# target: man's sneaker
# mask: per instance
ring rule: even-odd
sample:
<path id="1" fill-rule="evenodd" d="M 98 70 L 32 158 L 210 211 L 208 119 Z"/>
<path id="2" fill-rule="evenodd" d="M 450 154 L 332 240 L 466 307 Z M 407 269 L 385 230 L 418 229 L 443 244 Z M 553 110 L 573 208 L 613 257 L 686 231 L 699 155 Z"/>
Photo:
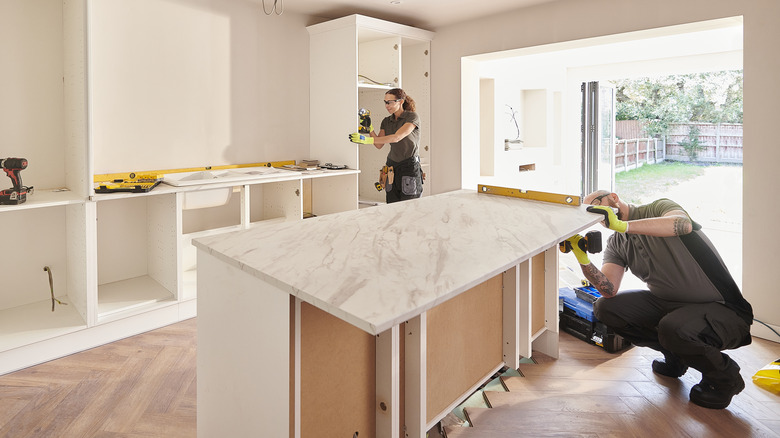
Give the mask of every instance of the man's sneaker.
<path id="1" fill-rule="evenodd" d="M 685 374 L 688 368 L 688 367 L 684 365 L 678 361 L 670 361 L 662 359 L 655 359 L 652 363 L 652 369 L 654 373 L 665 376 L 669 377 L 678 378 Z"/>
<path id="2" fill-rule="evenodd" d="M 703 379 L 700 383 L 693 386 L 690 392 L 690 400 L 694 403 L 705 408 L 716 409 L 724 409 L 729 405 L 734 395 L 740 393 L 745 387 L 745 383 L 741 376 L 737 374 L 736 379 L 728 384 L 714 384 Z"/>

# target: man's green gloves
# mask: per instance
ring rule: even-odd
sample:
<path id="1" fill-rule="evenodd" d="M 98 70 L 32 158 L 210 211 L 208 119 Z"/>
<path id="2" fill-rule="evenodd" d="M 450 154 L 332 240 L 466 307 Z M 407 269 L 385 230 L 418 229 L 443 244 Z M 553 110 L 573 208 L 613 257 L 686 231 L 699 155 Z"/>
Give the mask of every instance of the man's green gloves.
<path id="1" fill-rule="evenodd" d="M 374 139 L 371 135 L 367 134 L 353 133 L 349 135 L 349 140 L 354 143 L 363 144 L 374 144 Z"/>
<path id="2" fill-rule="evenodd" d="M 579 242 L 583 238 L 580 234 L 576 234 L 569 238 L 565 240 L 571 244 L 571 249 L 578 261 L 582 265 L 588 265 L 591 263 L 588 257 L 586 252 L 581 248 Z"/>
<path id="3" fill-rule="evenodd" d="M 615 231 L 622 233 L 626 232 L 628 228 L 628 222 L 619 220 L 616 215 L 612 207 L 606 206 L 589 206 L 585 209 L 589 212 L 598 213 L 604 215 L 604 225 L 608 228 Z"/>

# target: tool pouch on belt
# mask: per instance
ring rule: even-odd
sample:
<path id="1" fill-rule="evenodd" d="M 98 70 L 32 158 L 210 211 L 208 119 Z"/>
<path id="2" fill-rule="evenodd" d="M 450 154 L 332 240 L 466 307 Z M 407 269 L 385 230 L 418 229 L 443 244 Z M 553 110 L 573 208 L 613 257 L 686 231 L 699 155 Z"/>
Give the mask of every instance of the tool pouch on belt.
<path id="1" fill-rule="evenodd" d="M 378 191 L 385 189 L 388 191 L 392 190 L 392 186 L 393 178 L 394 174 L 392 166 L 383 166 L 380 170 L 379 181 L 375 183 L 375 186 Z"/>
<path id="2" fill-rule="evenodd" d="M 397 191 L 399 188 L 403 195 L 416 197 L 422 194 L 423 186 L 422 173 L 418 157 L 414 156 L 399 163 L 395 163 L 388 160 L 388 166 L 392 165 L 394 172 L 394 182 L 393 186 Z M 388 191 L 393 190 L 389 187 L 385 189 Z"/>

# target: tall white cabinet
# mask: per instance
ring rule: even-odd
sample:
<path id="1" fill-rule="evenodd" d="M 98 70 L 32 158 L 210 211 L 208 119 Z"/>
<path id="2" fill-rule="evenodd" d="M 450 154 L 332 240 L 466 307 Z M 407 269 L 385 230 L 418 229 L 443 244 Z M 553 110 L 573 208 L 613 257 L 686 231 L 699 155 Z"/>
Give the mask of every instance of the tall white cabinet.
<path id="1" fill-rule="evenodd" d="M 416 102 L 416 111 L 421 119 L 421 139 L 419 152 L 423 171 L 426 175 L 424 195 L 430 194 L 433 181 L 430 171 L 431 149 L 430 124 L 430 43 L 434 35 L 429 31 L 360 15 L 353 15 L 307 27 L 310 37 L 310 134 L 312 155 L 316 156 L 318 151 L 339 151 L 340 162 L 361 170 L 358 187 L 359 200 L 371 202 L 384 202 L 385 194 L 376 190 L 374 183 L 378 180 L 379 170 L 385 163 L 389 145 L 379 150 L 370 145 L 356 145 L 349 142 L 347 136 L 358 129 L 358 109 L 363 108 L 370 110 L 374 129 L 378 132 L 382 119 L 388 115 L 383 103 L 384 93 L 393 88 L 403 88 Z"/>
<path id="2" fill-rule="evenodd" d="M 300 220 L 307 214 L 322 215 L 357 208 L 357 161 L 340 160 L 345 146 L 313 148 L 311 156 L 350 165 L 350 170 L 314 173 L 286 173 L 267 178 L 181 187 L 162 185 L 147 193 L 94 194 L 94 174 L 188 167 L 199 157 L 192 143 L 205 142 L 191 126 L 201 127 L 217 143 L 230 125 L 224 122 L 228 110 L 217 112 L 231 91 L 219 59 L 231 50 L 229 35 L 223 14 L 208 14 L 183 4 L 160 1 L 111 0 L 17 1 L 0 2 L 0 158 L 26 157 L 31 165 L 20 173 L 25 185 L 34 185 L 34 193 L 21 205 L 0 205 L 0 230 L 4 249 L 0 254 L 0 375 L 195 316 L 197 295 L 194 238 L 250 228 L 272 221 Z M 162 43 L 153 38 L 155 31 L 169 36 L 171 22 L 180 25 L 174 37 Z M 190 65 L 213 67 L 209 72 L 196 71 L 190 76 L 177 69 Z M 150 127 L 163 109 L 179 116 Z M 136 81 L 151 78 L 161 91 L 142 89 Z M 159 64 L 170 59 L 168 49 L 185 58 L 177 65 Z M 200 48 L 202 35 L 211 35 L 209 50 L 178 50 Z M 203 208 L 201 200 L 221 196 L 225 200 Z M 165 165 L 146 164 L 151 154 L 159 154 Z M 46 266 L 52 274 L 54 296 L 64 304 L 53 303 Z M 2 188 L 10 187 L 12 181 L 0 173 Z M 137 71 L 116 63 L 134 60 Z M 160 46 L 160 53 L 150 54 L 140 49 Z M 193 135 L 177 145 L 181 133 Z M 143 39 L 124 38 L 142 32 Z M 179 106 L 192 112 L 180 116 Z M 177 127 L 171 122 L 188 121 Z"/>
<path id="3" fill-rule="evenodd" d="M 4 96 L 0 101 L 0 158 L 16 157 L 27 158 L 30 164 L 21 174 L 22 182 L 35 188 L 25 204 L 0 206 L 0 229 L 4 236 L 4 249 L 0 256 L 0 374 L 62 355 L 100 343 L 100 336 L 85 336 L 85 331 L 93 322 L 95 280 L 91 274 L 95 256 L 93 250 L 95 225 L 89 221 L 94 205 L 88 203 L 89 179 L 87 142 L 85 1 L 61 2 L 4 2 L 0 8 L 0 26 L 3 30 L 0 40 L 0 93 Z M 52 303 L 48 274 L 44 267 L 52 273 L 54 295 L 67 305 Z M 3 189 L 11 187 L 11 180 L 0 172 L 0 183 Z"/>

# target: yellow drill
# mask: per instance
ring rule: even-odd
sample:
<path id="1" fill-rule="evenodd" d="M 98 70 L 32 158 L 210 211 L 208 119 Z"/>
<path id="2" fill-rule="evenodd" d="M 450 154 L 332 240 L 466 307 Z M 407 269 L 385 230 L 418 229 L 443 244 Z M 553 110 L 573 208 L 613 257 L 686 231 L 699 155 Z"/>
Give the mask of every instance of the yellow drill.
<path id="1" fill-rule="evenodd" d="M 602 251 L 602 236 L 600 231 L 589 231 L 583 238 L 579 240 L 578 245 L 583 252 L 588 252 L 594 254 Z M 572 252 L 572 247 L 569 241 L 566 240 L 559 243 L 559 250 L 564 253 Z"/>
<path id="2" fill-rule="evenodd" d="M 370 134 L 371 130 L 370 110 L 364 108 L 360 108 L 358 113 L 359 119 L 359 133 L 366 134 Z"/>

